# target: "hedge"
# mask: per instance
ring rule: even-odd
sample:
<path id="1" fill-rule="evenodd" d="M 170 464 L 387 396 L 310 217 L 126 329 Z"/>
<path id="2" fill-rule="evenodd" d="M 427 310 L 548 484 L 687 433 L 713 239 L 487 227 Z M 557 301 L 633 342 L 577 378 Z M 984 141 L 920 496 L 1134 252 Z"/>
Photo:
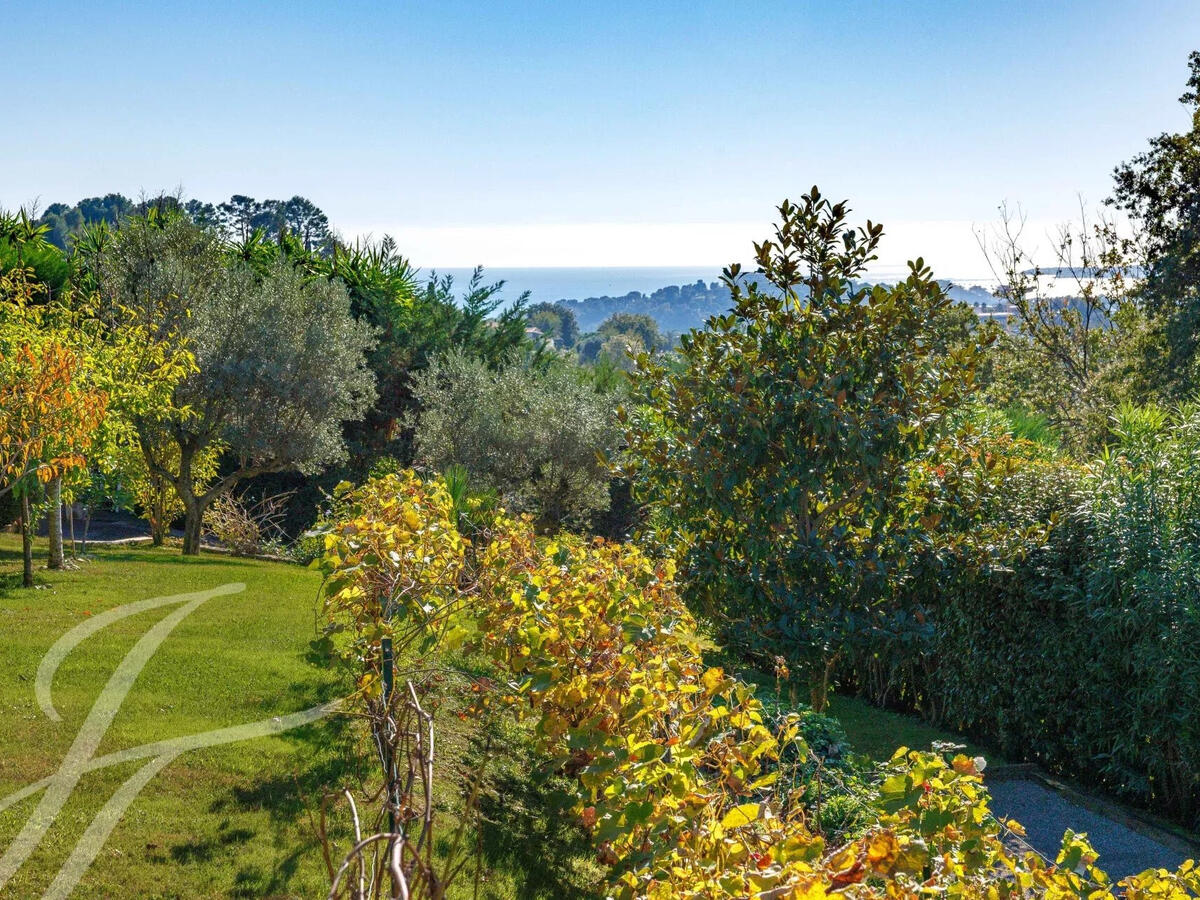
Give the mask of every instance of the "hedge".
<path id="1" fill-rule="evenodd" d="M 1046 540 L 1009 565 L 978 568 L 943 559 L 929 559 L 902 589 L 927 610 L 930 628 L 916 638 L 879 640 L 852 661 L 848 677 L 873 702 L 915 710 L 935 723 L 955 728 L 996 747 L 1009 758 L 1035 761 L 1056 772 L 1079 777 L 1192 826 L 1200 820 L 1200 439 L 1200 416 L 1186 409 L 1173 425 L 1127 432 L 1120 447 L 1085 466 L 1045 460 L 1031 460 L 1009 480 L 994 505 L 994 515 L 1010 524 L 1051 523 Z"/>

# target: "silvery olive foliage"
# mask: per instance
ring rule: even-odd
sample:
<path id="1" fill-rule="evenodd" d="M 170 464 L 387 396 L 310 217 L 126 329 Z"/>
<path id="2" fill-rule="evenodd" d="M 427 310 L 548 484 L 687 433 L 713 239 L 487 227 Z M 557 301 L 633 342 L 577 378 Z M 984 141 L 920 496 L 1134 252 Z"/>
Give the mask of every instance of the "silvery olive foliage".
<path id="1" fill-rule="evenodd" d="M 553 364 L 540 370 L 514 362 L 495 370 L 458 352 L 440 358 L 416 378 L 415 393 L 422 409 L 416 421 L 416 456 L 421 465 L 440 472 L 455 464 L 466 467 L 476 488 L 494 490 L 511 510 L 532 513 L 542 528 L 552 530 L 566 524 L 583 524 L 592 513 L 608 509 L 610 473 L 602 457 L 616 451 L 619 436 L 615 414 L 618 398 L 612 391 L 600 391 L 567 365 Z"/>
<path id="2" fill-rule="evenodd" d="M 168 407 L 142 418 L 137 427 L 148 470 L 171 481 L 186 511 L 184 553 L 198 553 L 202 516 L 211 503 L 241 480 L 265 473 L 285 471 L 315 472 L 345 456 L 342 423 L 361 419 L 375 398 L 375 385 L 365 357 L 375 341 L 370 326 L 353 318 L 349 296 L 341 281 L 309 276 L 282 257 L 257 268 L 231 254 L 214 233 L 177 215 L 152 211 L 100 239 L 84 264 L 92 270 L 110 307 L 140 318 L 160 339 L 181 341 L 195 357 L 196 371 L 177 385 Z M 201 488 L 193 471 L 196 461 L 215 444 L 225 447 L 220 477 Z"/>
<path id="3" fill-rule="evenodd" d="M 224 272 L 210 300 L 194 310 L 186 333 L 192 342 L 199 370 L 182 388 L 187 401 L 202 414 L 193 431 L 200 440 L 209 432 L 225 442 L 242 467 L 265 470 L 295 469 L 310 474 L 341 458 L 345 452 L 341 431 L 342 422 L 359 419 L 374 398 L 373 378 L 366 366 L 365 352 L 374 344 L 369 327 L 351 318 L 348 294 L 340 282 L 309 278 L 284 261 L 275 262 L 263 278 L 247 267 L 234 267 Z"/>

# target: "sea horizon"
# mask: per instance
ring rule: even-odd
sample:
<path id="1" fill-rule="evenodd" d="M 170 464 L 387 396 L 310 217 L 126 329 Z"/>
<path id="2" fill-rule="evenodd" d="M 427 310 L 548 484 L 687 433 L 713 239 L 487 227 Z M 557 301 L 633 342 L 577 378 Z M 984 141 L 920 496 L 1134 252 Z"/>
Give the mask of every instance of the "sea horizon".
<path id="1" fill-rule="evenodd" d="M 700 280 L 710 284 L 720 280 L 724 266 L 632 266 L 594 267 L 483 267 L 484 283 L 505 282 L 499 294 L 504 308 L 517 300 L 524 291 L 529 291 L 531 303 L 583 300 L 592 297 L 622 297 L 632 292 L 648 295 L 664 287 L 693 284 Z M 453 276 L 456 292 L 460 293 L 474 271 L 470 267 L 419 267 L 419 277 L 423 280 L 433 274 Z M 980 277 L 962 278 L 939 276 L 964 287 L 995 285 L 995 280 Z M 881 270 L 867 273 L 867 281 L 894 282 L 903 276 L 899 271 Z M 746 266 L 745 271 L 754 271 L 754 266 Z"/>

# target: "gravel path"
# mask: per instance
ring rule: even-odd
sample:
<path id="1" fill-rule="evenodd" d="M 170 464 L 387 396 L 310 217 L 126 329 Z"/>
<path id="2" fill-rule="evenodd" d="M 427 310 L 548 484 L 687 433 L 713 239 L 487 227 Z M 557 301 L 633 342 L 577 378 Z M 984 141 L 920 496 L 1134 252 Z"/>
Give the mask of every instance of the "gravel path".
<path id="1" fill-rule="evenodd" d="M 88 527 L 87 534 L 88 543 L 102 543 L 142 539 L 149 540 L 149 527 L 146 521 L 125 512 L 103 510 L 95 512 Z M 77 544 L 83 541 L 84 523 L 78 517 L 75 522 L 75 536 Z M 45 537 L 49 528 L 44 517 L 39 526 L 39 535 Z M 66 540 L 70 539 L 68 524 L 64 515 L 63 533 Z M 173 529 L 172 534 L 180 537 L 183 533 Z"/>
<path id="2" fill-rule="evenodd" d="M 1175 868 L 1186 859 L 1185 854 L 1126 825 L 1072 802 L 1069 798 L 1034 780 L 1023 778 L 990 780 L 987 785 L 993 799 L 992 810 L 1001 819 L 1017 819 L 1026 829 L 1026 841 L 1042 855 L 1052 860 L 1056 857 L 1065 831 L 1086 832 L 1091 843 L 1099 854 L 1099 865 L 1115 880 L 1153 868 Z"/>

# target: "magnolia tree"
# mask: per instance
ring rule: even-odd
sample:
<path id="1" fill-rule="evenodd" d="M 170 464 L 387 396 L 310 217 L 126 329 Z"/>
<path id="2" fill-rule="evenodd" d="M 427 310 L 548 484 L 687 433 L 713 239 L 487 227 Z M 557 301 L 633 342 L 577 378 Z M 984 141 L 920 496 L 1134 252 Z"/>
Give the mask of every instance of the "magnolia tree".
<path id="1" fill-rule="evenodd" d="M 952 303 L 920 260 L 912 263 L 908 277 L 894 286 L 869 286 L 860 281 L 882 235 L 882 225 L 849 228 L 845 203 L 831 204 L 814 189 L 797 205 L 785 202 L 774 238 L 755 245 L 760 278 L 743 288 L 738 265 L 726 270 L 733 311 L 682 337 L 677 360 L 642 356 L 625 420 L 629 468 L 635 495 L 649 506 L 652 535 L 679 553 L 693 606 L 710 618 L 731 643 L 758 658 L 782 657 L 812 677 L 814 707 L 823 707 L 831 669 L 853 641 L 890 622 L 890 587 L 906 563 L 912 544 L 923 539 L 920 504 L 908 502 L 909 464 L 932 446 L 971 385 L 978 349 L 972 341 L 949 349 L 938 342 L 934 327 Z"/>
<path id="2" fill-rule="evenodd" d="M 176 334 L 194 357 L 195 369 L 175 386 L 166 406 L 137 417 L 138 438 L 149 475 L 171 483 L 185 514 L 184 554 L 198 554 L 204 513 L 214 500 L 244 479 L 266 473 L 293 470 L 311 473 L 343 457 L 342 423 L 360 419 L 374 398 L 374 382 L 365 357 L 373 342 L 371 328 L 351 317 L 349 296 L 339 281 L 309 277 L 281 259 L 262 272 L 228 256 L 217 235 L 178 216 L 152 214 L 132 221 L 105 241 L 92 262 L 107 301 L 151 324 L 164 339 Z M 221 466 L 211 481 L 201 477 L 206 458 L 217 446 L 223 449 Z"/>

